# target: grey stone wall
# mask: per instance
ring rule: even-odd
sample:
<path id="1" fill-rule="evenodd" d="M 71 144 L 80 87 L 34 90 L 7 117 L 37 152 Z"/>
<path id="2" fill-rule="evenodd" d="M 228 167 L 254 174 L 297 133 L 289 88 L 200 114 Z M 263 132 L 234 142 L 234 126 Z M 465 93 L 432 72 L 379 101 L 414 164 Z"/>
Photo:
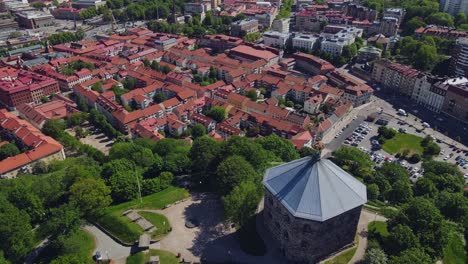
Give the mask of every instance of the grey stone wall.
<path id="1" fill-rule="evenodd" d="M 316 263 L 321 259 L 352 243 L 353 243 L 356 232 L 361 210 L 360 206 L 326 221 L 321 222 L 298 218 L 297 219 L 266 189 L 264 204 L 264 223 L 267 229 L 276 240 L 287 259 L 294 263 Z"/>

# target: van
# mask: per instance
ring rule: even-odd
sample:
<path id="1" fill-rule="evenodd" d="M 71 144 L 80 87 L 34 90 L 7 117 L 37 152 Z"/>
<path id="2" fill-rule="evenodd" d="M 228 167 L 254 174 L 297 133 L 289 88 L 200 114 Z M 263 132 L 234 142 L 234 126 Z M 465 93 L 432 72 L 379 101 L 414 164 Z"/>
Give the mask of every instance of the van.
<path id="1" fill-rule="evenodd" d="M 408 116 L 407 115 L 406 111 L 402 109 L 398 109 L 397 113 L 400 115 L 404 116 Z"/>
<path id="2" fill-rule="evenodd" d="M 430 126 L 427 122 L 423 122 L 423 124 L 422 125 L 426 128 L 430 128 Z"/>

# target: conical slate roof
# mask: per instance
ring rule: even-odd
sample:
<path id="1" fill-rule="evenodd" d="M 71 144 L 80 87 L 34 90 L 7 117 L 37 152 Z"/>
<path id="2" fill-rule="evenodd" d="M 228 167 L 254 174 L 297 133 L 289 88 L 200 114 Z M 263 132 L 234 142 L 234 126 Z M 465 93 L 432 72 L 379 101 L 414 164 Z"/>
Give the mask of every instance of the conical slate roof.
<path id="1" fill-rule="evenodd" d="M 367 201 L 366 189 L 365 185 L 360 182 L 348 173 L 327 159 L 322 159 L 311 157 L 306 157 L 268 169 L 265 174 L 263 181 L 264 186 L 296 217 L 322 222 L 362 205 Z"/>

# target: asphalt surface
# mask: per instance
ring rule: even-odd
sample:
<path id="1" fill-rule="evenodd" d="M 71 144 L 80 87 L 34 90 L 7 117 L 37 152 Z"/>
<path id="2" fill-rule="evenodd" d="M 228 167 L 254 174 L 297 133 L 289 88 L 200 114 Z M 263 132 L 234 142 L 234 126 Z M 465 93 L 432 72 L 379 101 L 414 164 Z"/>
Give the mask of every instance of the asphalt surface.
<path id="1" fill-rule="evenodd" d="M 115 241 L 95 226 L 93 225 L 88 225 L 82 228 L 93 235 L 95 239 L 96 243 L 96 248 L 93 255 L 99 250 L 103 258 L 104 259 L 111 259 L 116 260 L 123 259 L 130 256 L 131 251 L 131 247 L 127 247 L 123 246 Z"/>

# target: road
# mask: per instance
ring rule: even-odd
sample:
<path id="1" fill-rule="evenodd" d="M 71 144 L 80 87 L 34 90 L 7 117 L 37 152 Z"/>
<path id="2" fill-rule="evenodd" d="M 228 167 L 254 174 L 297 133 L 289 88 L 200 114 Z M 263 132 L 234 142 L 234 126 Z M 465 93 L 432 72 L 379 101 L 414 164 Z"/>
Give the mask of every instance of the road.
<path id="1" fill-rule="evenodd" d="M 87 225 L 83 227 L 83 229 L 93 235 L 96 241 L 96 248 L 94 252 L 100 251 L 104 259 L 109 259 L 109 258 L 121 263 L 125 263 L 125 261 L 121 262 L 130 256 L 131 251 L 131 247 L 123 246 L 115 241 L 95 226 L 93 225 Z"/>

